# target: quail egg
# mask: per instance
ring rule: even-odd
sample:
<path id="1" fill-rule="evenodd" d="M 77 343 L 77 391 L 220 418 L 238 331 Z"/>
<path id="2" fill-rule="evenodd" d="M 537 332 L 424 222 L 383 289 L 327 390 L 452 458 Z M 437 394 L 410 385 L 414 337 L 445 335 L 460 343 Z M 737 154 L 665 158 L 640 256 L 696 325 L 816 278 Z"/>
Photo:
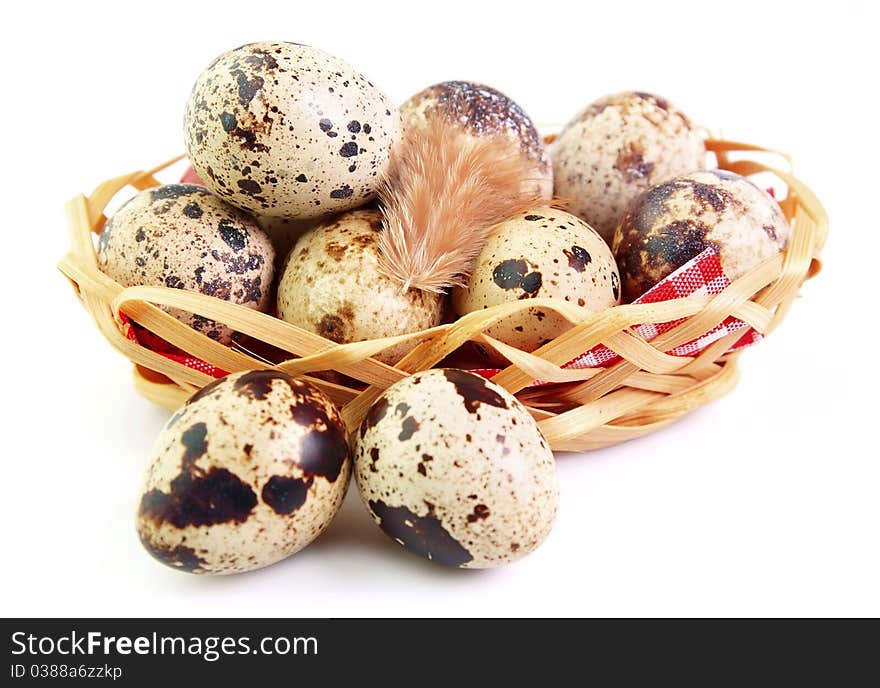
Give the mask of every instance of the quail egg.
<path id="1" fill-rule="evenodd" d="M 221 55 L 211 63 L 195 82 L 185 113 L 185 143 L 194 167 L 207 186 L 232 204 L 258 214 L 296 219 L 317 217 L 357 207 L 374 198 L 377 182 L 387 167 L 391 147 L 400 135 L 400 114 L 385 95 L 349 64 L 316 48 L 287 42 L 250 43 Z"/>
<path id="2" fill-rule="evenodd" d="M 683 113 L 664 99 L 654 95 L 638 92 L 624 92 L 605 97 L 594 102 L 566 125 L 552 146 L 551 155 L 553 162 L 556 195 L 567 200 L 574 213 L 588 221 L 610 245 L 613 232 L 627 206 L 644 189 L 675 176 L 705 168 L 705 144 L 700 132 Z"/>
<path id="3" fill-rule="evenodd" d="M 212 383 L 195 394 L 168 422 L 157 440 L 147 470 L 137 512 L 137 530 L 142 544 L 153 557 L 172 568 L 193 573 L 232 574 L 266 566 L 295 553 L 310 543 L 328 526 L 343 501 L 350 473 L 350 459 L 344 424 L 330 400 L 314 386 L 276 370 L 240 372 Z"/>
<path id="4" fill-rule="evenodd" d="M 290 253 L 278 286 L 278 316 L 284 320 L 338 343 L 346 343 L 416 332 L 438 325 L 442 317 L 444 295 L 415 289 L 404 290 L 400 284 L 378 270 L 378 239 L 383 226 L 380 211 L 365 209 L 349 212 L 303 235 Z M 416 345 L 414 341 L 392 346 L 375 357 L 392 365 Z"/>
<path id="5" fill-rule="evenodd" d="M 488 86 L 467 81 L 447 81 L 430 86 L 413 96 L 400 107 L 405 129 L 423 127 L 435 118 L 440 117 L 459 126 L 474 137 L 505 137 L 510 141 L 512 148 L 532 164 L 533 176 L 525 182 L 536 189 L 538 198 L 549 200 L 553 194 L 553 170 L 545 151 L 542 140 L 531 120 L 518 104 L 502 93 Z"/>
<path id="6" fill-rule="evenodd" d="M 744 177 L 723 170 L 710 170 L 676 178 L 653 187 L 639 196 L 627 211 L 614 235 L 613 249 L 620 268 L 624 301 L 629 302 L 637 298 L 662 279 L 710 246 L 718 251 L 722 267 L 727 277 L 733 280 L 784 248 L 790 236 L 790 228 L 778 204 L 771 196 Z"/>
<path id="7" fill-rule="evenodd" d="M 406 378 L 389 387 L 373 406 L 360 427 L 354 449 L 355 476 L 362 500 L 381 529 L 408 550 L 441 564 L 467 568 L 494 567 L 519 559 L 537 548 L 548 535 L 557 512 L 558 483 L 553 455 L 528 410 L 506 390 L 473 373 L 457 369 L 432 369 Z"/>
<path id="8" fill-rule="evenodd" d="M 206 188 L 197 185 L 173 184 L 152 188 L 139 193 L 124 205 L 106 222 L 98 242 L 98 263 L 101 270 L 123 286 L 164 286 L 197 292 L 265 312 L 271 302 L 270 295 L 274 271 L 274 250 L 269 239 L 252 218 L 215 197 Z M 229 343 L 232 333 L 229 328 L 199 315 L 171 309 L 176 317 L 206 335 L 224 343 Z"/>
<path id="9" fill-rule="evenodd" d="M 456 312 L 461 315 L 505 303 L 536 298 L 555 298 L 596 311 L 615 305 L 620 300 L 620 284 L 617 266 L 608 246 L 596 232 L 581 219 L 565 211 L 547 206 L 538 206 L 508 219 L 495 227 L 478 257 L 467 285 L 453 290 L 452 304 Z M 506 317 L 485 330 L 486 334 L 523 351 L 533 351 L 571 327 L 571 323 L 556 312 L 546 308 L 532 307 Z M 493 363 L 502 363 L 501 359 L 478 343 L 476 351 Z"/>

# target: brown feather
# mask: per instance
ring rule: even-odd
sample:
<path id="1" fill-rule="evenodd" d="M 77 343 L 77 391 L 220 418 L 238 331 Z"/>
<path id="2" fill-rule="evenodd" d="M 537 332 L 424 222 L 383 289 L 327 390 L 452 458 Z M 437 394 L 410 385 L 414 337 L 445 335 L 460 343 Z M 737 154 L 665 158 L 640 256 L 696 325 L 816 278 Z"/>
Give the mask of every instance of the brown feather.
<path id="1" fill-rule="evenodd" d="M 408 287 L 437 292 L 453 286 L 463 286 L 490 230 L 495 224 L 539 202 L 535 185 L 527 182 L 534 174 L 534 166 L 507 137 L 477 138 L 438 118 L 423 128 L 410 129 L 392 152 L 389 170 L 378 189 L 385 226 L 379 241 L 381 271 Z"/>

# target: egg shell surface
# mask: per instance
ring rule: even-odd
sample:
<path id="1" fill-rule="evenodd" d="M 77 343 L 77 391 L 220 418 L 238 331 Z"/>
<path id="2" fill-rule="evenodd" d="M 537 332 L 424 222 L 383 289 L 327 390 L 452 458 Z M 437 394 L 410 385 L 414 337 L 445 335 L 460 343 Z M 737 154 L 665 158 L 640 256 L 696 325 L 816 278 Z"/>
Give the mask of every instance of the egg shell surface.
<path id="1" fill-rule="evenodd" d="M 536 298 L 556 298 L 596 312 L 619 303 L 620 289 L 618 269 L 608 245 L 586 222 L 568 212 L 547 206 L 538 206 L 523 212 L 501 223 L 494 228 L 480 254 L 466 286 L 454 290 L 452 296 L 453 308 L 461 315 L 505 303 Z M 543 307 L 533 307 L 505 317 L 485 330 L 485 334 L 524 351 L 533 351 L 571 327 L 571 323 L 556 312 Z M 494 363 L 501 363 L 497 356 L 478 344 L 477 350 Z"/>
<path id="2" fill-rule="evenodd" d="M 391 146 L 400 137 L 400 114 L 384 94 L 346 62 L 313 47 L 283 42 L 262 42 L 245 45 L 221 55 L 208 66 L 195 83 L 185 114 L 185 142 L 194 167 L 207 186 L 235 206 L 263 215 L 300 219 L 317 217 L 357 207 L 374 198 L 377 181 L 387 167 Z"/>
<path id="3" fill-rule="evenodd" d="M 517 152 L 532 165 L 533 175 L 524 183 L 536 189 L 538 198 L 549 200 L 553 194 L 553 171 L 541 137 L 531 119 L 519 105 L 503 93 L 485 85 L 467 81 L 447 81 L 430 86 L 410 98 L 401 108 L 404 129 L 424 127 L 435 118 L 442 118 L 446 121 L 457 124 L 462 130 L 477 138 L 490 137 L 503 137 L 510 141 L 511 149 Z"/>
<path id="4" fill-rule="evenodd" d="M 551 529 L 558 508 L 558 483 L 553 455 L 528 411 L 511 394 L 476 374 L 456 369 L 433 369 L 410 376 L 392 385 L 376 402 L 361 425 L 354 449 L 355 477 L 363 501 L 381 529 L 406 548 L 437 563 L 466 568 L 492 568 L 523 557 L 541 545 Z"/>
<path id="5" fill-rule="evenodd" d="M 343 421 L 330 400 L 313 385 L 277 371 L 246 371 L 213 382 L 194 395 L 169 421 L 157 439 L 147 470 L 137 513 L 137 530 L 142 543 L 153 557 L 171 567 L 192 573 L 231 574 L 263 567 L 293 554 L 313 541 L 327 526 L 340 507 L 347 488 L 351 464 Z"/>
<path id="6" fill-rule="evenodd" d="M 556 195 L 569 201 L 572 211 L 586 220 L 610 244 L 614 230 L 626 208 L 639 193 L 653 185 L 678 175 L 705 168 L 705 145 L 701 133 L 681 111 L 661 97 L 641 92 L 624 92 L 605 97 L 594 102 L 569 122 L 552 145 L 551 156 L 553 163 Z"/>
<path id="7" fill-rule="evenodd" d="M 200 185 L 171 184 L 141 191 L 120 208 L 106 223 L 99 238 L 97 256 L 100 269 L 123 286 L 163 286 L 196 292 L 262 311 L 270 306 L 275 255 L 272 243 L 253 218 L 223 202 Z M 232 331 L 225 326 L 202 316 L 170 308 L 172 314 L 198 331 L 225 344 L 230 342 Z"/>
<path id="8" fill-rule="evenodd" d="M 676 178 L 651 188 L 638 197 L 626 213 L 614 235 L 613 250 L 620 267 L 624 301 L 631 302 L 675 270 L 710 246 L 718 252 L 723 270 L 732 281 L 784 248 L 790 236 L 790 227 L 776 200 L 742 176 L 722 170 L 710 170 Z"/>
<path id="9" fill-rule="evenodd" d="M 443 295 L 416 289 L 403 290 L 402 285 L 380 272 L 378 265 L 378 240 L 382 230 L 381 214 L 375 210 L 363 209 L 346 213 L 302 236 L 289 255 L 278 286 L 278 315 L 284 320 L 338 343 L 346 343 L 416 332 L 439 325 L 443 310 Z M 375 356 L 384 362 L 393 364 L 417 344 L 413 341 L 395 345 Z"/>

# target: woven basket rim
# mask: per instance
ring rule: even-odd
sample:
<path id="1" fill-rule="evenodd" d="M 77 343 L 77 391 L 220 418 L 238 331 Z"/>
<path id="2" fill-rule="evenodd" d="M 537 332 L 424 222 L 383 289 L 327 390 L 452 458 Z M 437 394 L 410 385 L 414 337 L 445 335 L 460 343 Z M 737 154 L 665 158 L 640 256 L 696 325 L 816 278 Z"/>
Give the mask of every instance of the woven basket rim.
<path id="1" fill-rule="evenodd" d="M 551 447 L 558 451 L 581 451 L 611 445 L 652 432 L 731 390 L 737 381 L 737 354 L 727 352 L 743 332 L 727 334 L 694 356 L 672 356 L 664 352 L 701 336 L 732 315 L 766 335 L 782 321 L 803 282 L 820 272 L 820 254 L 828 233 L 828 216 L 814 192 L 790 172 L 750 158 L 755 154 L 780 156 L 790 165 L 788 156 L 753 144 L 707 138 L 707 149 L 715 155 L 718 167 L 746 176 L 767 172 L 786 185 L 786 194 L 778 201 L 793 230 L 786 250 L 758 265 L 714 297 L 692 297 L 650 304 L 624 304 L 594 313 L 558 299 L 532 299 L 494 307 L 466 315 L 455 322 L 408 335 L 340 345 L 269 315 L 201 294 L 164 287 L 123 287 L 99 270 L 94 240 L 106 221 L 105 210 L 114 197 L 128 188 L 138 191 L 161 184 L 154 176 L 186 156 L 177 156 L 153 168 L 116 177 L 99 184 L 89 196 L 77 195 L 66 204 L 71 248 L 58 265 L 107 340 L 134 363 L 135 388 L 147 398 L 173 409 L 214 377 L 166 358 L 129 339 L 123 316 L 193 356 L 229 372 L 272 366 L 309 379 L 338 403 L 349 429 L 355 428 L 382 390 L 408 374 L 433 367 L 467 340 L 499 345 L 484 334 L 487 327 L 506 314 L 537 305 L 554 310 L 573 323 L 572 328 L 532 353 L 503 348 L 512 363 L 492 380 L 519 396 L 536 419 Z M 164 311 L 160 306 L 181 308 L 224 323 L 238 331 L 291 353 L 291 360 L 276 366 L 205 337 Z M 574 371 L 560 366 L 601 343 L 622 357 L 610 367 Z M 421 342 L 394 367 L 372 357 L 388 347 L 410 339 Z M 647 343 L 629 329 L 639 323 L 662 323 L 682 319 L 680 324 Z M 309 372 L 333 370 L 368 385 L 364 390 L 309 376 Z M 537 379 L 568 384 L 540 389 L 526 389 Z"/>

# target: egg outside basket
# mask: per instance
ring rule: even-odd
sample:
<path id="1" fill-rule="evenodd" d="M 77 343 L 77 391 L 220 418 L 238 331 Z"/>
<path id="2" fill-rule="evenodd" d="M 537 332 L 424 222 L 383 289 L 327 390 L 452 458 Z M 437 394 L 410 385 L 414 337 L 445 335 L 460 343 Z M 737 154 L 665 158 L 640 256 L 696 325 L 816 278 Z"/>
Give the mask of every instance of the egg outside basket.
<path id="1" fill-rule="evenodd" d="M 819 254 L 827 236 L 828 216 L 812 191 L 792 175 L 751 159 L 770 152 L 757 146 L 713 139 L 706 142 L 721 168 L 745 175 L 770 173 L 787 187 L 780 204 L 793 229 L 787 250 L 752 269 L 715 296 L 695 296 L 649 304 L 627 304 L 594 313 L 555 299 L 529 299 L 472 313 L 453 323 L 405 336 L 340 345 L 271 316 L 204 295 L 163 287 L 122 287 L 99 270 L 94 240 L 106 221 L 104 210 L 114 197 L 129 186 L 139 191 L 159 184 L 155 175 L 181 158 L 177 158 L 155 168 L 118 177 L 100 184 L 89 197 L 79 195 L 66 204 L 72 248 L 59 265 L 107 340 L 133 362 L 135 387 L 144 397 L 172 409 L 214 378 L 147 348 L 127 337 L 130 320 L 194 357 L 229 372 L 270 366 L 249 353 L 221 344 L 193 330 L 158 307 L 176 307 L 228 324 L 233 329 L 290 353 L 291 359 L 276 367 L 311 380 L 340 405 L 349 428 L 355 428 L 382 390 L 409 374 L 435 366 L 469 339 L 499 349 L 514 363 L 492 378 L 526 402 L 554 451 L 582 451 L 607 446 L 650 433 L 733 389 L 738 379 L 737 354 L 728 352 L 743 331 L 728 333 L 694 356 L 674 356 L 664 353 L 708 333 L 732 315 L 764 335 L 772 331 L 786 315 L 803 282 L 820 271 Z M 509 312 L 536 306 L 556 310 L 575 324 L 571 329 L 531 354 L 509 348 L 483 335 L 485 329 Z M 620 356 L 618 362 L 603 368 L 567 369 L 563 365 L 601 343 Z M 371 358 L 374 354 L 407 339 L 420 342 L 395 368 Z M 636 324 L 680 321 L 677 325 L 647 343 L 632 330 Z M 331 369 L 365 384 L 365 389 L 331 383 L 308 374 Z M 529 387 L 536 380 L 563 384 Z"/>

